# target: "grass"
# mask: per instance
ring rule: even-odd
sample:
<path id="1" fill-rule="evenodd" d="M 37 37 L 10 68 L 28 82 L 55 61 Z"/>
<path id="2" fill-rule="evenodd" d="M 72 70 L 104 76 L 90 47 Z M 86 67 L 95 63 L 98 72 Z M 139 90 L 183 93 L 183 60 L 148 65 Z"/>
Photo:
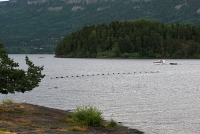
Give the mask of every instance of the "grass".
<path id="1" fill-rule="evenodd" d="M 108 128 L 117 126 L 117 123 L 113 120 L 108 121 L 110 122 L 105 123 L 102 116 L 102 112 L 96 108 L 95 107 L 87 106 L 77 106 L 76 110 L 72 113 L 71 112 L 63 115 L 63 116 L 58 115 L 57 119 L 58 119 L 62 122 L 63 130 L 67 131 L 76 132 L 87 132 L 89 128 L 88 126 L 95 127 L 102 127 L 102 129 L 106 127 Z M 12 125 L 12 128 L 16 127 L 17 128 L 22 128 L 26 126 L 27 128 L 38 129 L 38 128 L 42 130 L 45 125 L 47 124 L 40 124 L 41 122 L 36 124 L 27 120 L 27 117 L 41 116 L 42 119 L 44 115 L 37 111 L 32 107 L 26 106 L 20 103 L 15 103 L 11 100 L 4 100 L 2 105 L 1 103 L 0 108 L 0 114 L 3 114 L 4 116 L 1 121 L 8 123 L 9 120 Z M 10 129 L 9 127 L 0 127 L 0 134 L 4 134 L 8 132 Z M 56 128 L 61 125 L 56 123 L 51 123 L 51 126 Z M 20 118 L 15 118 L 15 115 L 19 115 L 22 117 Z M 17 122 L 14 125 L 12 119 Z M 64 121 L 68 122 L 63 124 L 63 123 Z M 14 116 L 9 116 L 9 115 L 13 115 Z"/>
<path id="2" fill-rule="evenodd" d="M 1 101 L 4 103 L 2 104 L 13 104 L 13 101 L 9 99 Z"/>
<path id="3" fill-rule="evenodd" d="M 107 126 L 110 127 L 117 127 L 118 126 L 116 120 L 115 122 L 112 118 L 108 123 Z"/>
<path id="4" fill-rule="evenodd" d="M 74 113 L 74 117 L 73 118 L 77 119 L 81 124 L 89 126 L 98 127 L 103 126 L 103 121 L 102 112 L 96 108 L 94 107 L 82 106 L 78 106 L 80 107 L 77 107 Z"/>
<path id="5" fill-rule="evenodd" d="M 3 131 L 1 132 L 6 132 L 7 130 L 7 128 L 1 127 L 0 130 L 0 132 Z M 0 134 L 1 134 L 2 133 L 0 133 Z"/>
<path id="6" fill-rule="evenodd" d="M 87 131 L 87 127 L 73 126 L 75 127 L 70 128 L 69 131 L 82 132 L 86 132 Z"/>

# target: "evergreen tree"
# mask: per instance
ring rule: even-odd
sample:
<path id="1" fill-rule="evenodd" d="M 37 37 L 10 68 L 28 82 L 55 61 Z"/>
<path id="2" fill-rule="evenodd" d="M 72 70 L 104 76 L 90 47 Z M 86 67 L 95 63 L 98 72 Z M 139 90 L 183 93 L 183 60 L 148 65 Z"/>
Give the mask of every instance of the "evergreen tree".
<path id="1" fill-rule="evenodd" d="M 19 67 L 18 63 L 14 62 L 14 60 L 10 59 L 6 53 L 6 51 L 3 44 L 1 42 L 0 44 L 0 93 L 2 94 L 6 94 L 11 93 L 20 92 L 24 93 L 25 91 L 29 91 L 38 86 L 40 85 L 38 85 L 41 80 L 45 75 L 42 75 L 41 71 L 43 70 L 43 65 L 42 67 L 36 66 L 31 62 L 27 56 L 26 56 L 25 60 L 27 65 L 28 65 L 28 70 L 26 71 L 17 68 Z"/>
<path id="2" fill-rule="evenodd" d="M 140 19 L 136 21 L 120 21 L 112 22 L 108 25 L 104 24 L 99 24 L 95 26 L 86 26 L 82 29 L 72 34 L 67 36 L 57 45 L 55 53 L 56 57 L 88 57 L 92 58 L 99 57 L 106 57 L 111 58 L 115 57 L 130 58 L 134 57 L 141 58 L 196 58 L 200 58 L 199 52 L 200 48 L 199 38 L 200 32 L 200 27 L 178 24 L 168 24 L 160 23 L 156 21 L 152 21 L 143 19 Z M 192 42 L 197 45 L 192 45 L 191 41 Z M 137 56 L 134 55 L 135 52 Z"/>

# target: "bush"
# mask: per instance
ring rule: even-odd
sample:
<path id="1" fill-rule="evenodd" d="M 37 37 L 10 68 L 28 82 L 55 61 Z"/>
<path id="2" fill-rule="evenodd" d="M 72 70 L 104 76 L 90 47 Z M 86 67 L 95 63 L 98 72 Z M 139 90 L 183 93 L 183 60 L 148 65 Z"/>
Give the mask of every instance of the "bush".
<path id="1" fill-rule="evenodd" d="M 98 127 L 103 125 L 103 119 L 101 115 L 103 113 L 94 107 L 80 106 L 76 108 L 74 115 L 75 118 L 85 125 L 89 126 Z"/>
<path id="2" fill-rule="evenodd" d="M 108 122 L 108 126 L 111 127 L 116 127 L 117 125 L 117 123 L 112 119 Z"/>
<path id="3" fill-rule="evenodd" d="M 130 57 L 129 53 L 125 53 L 121 56 L 124 58 L 129 58 Z"/>
<path id="4" fill-rule="evenodd" d="M 4 100 L 2 101 L 4 105 L 5 104 L 12 104 L 14 102 L 12 100 L 8 99 L 9 100 Z"/>
<path id="5" fill-rule="evenodd" d="M 140 57 L 139 53 L 131 53 L 128 55 L 132 58 L 139 58 Z"/>

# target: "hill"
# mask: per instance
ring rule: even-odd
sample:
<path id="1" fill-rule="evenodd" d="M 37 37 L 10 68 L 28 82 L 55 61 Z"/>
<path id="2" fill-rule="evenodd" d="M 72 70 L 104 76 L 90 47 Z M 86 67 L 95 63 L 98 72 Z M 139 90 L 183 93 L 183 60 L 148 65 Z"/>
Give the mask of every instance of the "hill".
<path id="1" fill-rule="evenodd" d="M 154 21 L 144 19 L 140 19 L 135 21 L 117 21 L 109 23 L 108 25 L 104 24 L 86 26 L 82 29 L 75 32 L 66 37 L 57 45 L 55 53 L 57 57 L 67 57 L 96 58 L 100 58 L 104 57 L 109 58 L 120 58 L 118 57 L 127 58 L 200 58 L 200 26 L 195 26 L 176 23 L 178 24 L 171 24 Z"/>
<path id="2" fill-rule="evenodd" d="M 196 25 L 200 24 L 200 0 L 178 0 L 174 1 L 170 0 L 105 0 L 11 0 L 7 2 L 0 2 L 0 40 L 7 48 L 7 53 L 54 53 L 54 49 L 57 44 L 67 35 L 71 34 L 71 33 L 81 29 L 85 26 L 104 23 L 108 24 L 113 21 L 124 20 L 135 20 L 139 18 L 144 18 L 152 20 L 155 20 L 166 23 L 175 23 Z"/>

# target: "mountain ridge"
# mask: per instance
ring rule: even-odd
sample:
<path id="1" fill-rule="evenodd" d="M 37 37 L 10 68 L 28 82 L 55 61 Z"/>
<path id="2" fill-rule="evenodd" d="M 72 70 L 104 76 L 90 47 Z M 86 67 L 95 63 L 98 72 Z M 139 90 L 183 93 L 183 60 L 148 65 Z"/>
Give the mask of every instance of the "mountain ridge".
<path id="1" fill-rule="evenodd" d="M 172 1 L 162 0 L 164 1 L 156 0 L 11 0 L 8 2 L 0 2 L 0 36 L 0 42 L 4 43 L 7 48 L 8 53 L 54 53 L 54 49 L 57 44 L 61 41 L 64 36 L 68 35 L 78 30 L 87 25 L 94 25 L 102 23 L 106 23 L 107 24 L 113 21 L 120 20 L 135 20 L 140 18 L 144 18 L 148 19 L 155 20 L 166 23 L 179 23 L 195 25 L 200 25 L 200 1 L 196 0 L 188 1 L 190 0 L 182 0 Z"/>

